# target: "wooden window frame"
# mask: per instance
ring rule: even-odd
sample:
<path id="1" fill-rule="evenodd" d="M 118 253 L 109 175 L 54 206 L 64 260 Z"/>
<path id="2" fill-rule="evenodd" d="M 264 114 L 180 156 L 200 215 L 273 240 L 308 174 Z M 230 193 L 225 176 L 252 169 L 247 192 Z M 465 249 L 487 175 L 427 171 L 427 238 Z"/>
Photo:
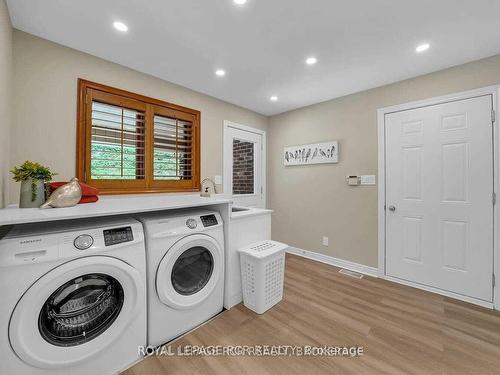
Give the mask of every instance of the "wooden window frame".
<path id="1" fill-rule="evenodd" d="M 200 111 L 195 110 L 145 96 L 78 78 L 77 119 L 76 156 L 76 176 L 83 182 L 98 188 L 101 194 L 128 194 L 178 192 L 191 192 L 200 190 L 201 128 L 201 115 Z M 108 102 L 109 98 L 113 98 L 109 104 L 115 104 L 145 112 L 145 178 L 141 180 L 92 180 L 90 175 L 92 98 L 106 96 L 104 103 Z M 155 113 L 161 115 L 166 113 L 175 118 L 192 121 L 193 126 L 192 161 L 192 178 L 188 180 L 154 180 L 152 175 L 153 165 L 153 138 L 154 126 L 153 122 Z"/>

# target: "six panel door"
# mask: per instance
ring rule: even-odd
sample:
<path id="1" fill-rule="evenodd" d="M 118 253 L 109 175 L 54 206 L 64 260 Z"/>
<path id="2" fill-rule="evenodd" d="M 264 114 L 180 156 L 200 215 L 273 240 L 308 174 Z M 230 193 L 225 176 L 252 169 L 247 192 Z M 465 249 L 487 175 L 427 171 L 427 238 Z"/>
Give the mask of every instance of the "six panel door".
<path id="1" fill-rule="evenodd" d="M 493 253 L 493 162 L 492 95 L 478 97 L 389 114 L 385 116 L 386 146 L 386 275 L 487 301 L 492 301 Z"/>

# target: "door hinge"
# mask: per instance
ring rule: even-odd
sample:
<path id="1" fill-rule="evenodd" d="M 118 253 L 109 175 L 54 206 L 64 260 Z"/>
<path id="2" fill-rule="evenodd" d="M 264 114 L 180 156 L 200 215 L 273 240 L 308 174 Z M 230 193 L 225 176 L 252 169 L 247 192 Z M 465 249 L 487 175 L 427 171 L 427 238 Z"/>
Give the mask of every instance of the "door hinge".
<path id="1" fill-rule="evenodd" d="M 492 202 L 494 206 L 496 203 L 496 194 L 494 191 L 492 194 Z"/>
<path id="2" fill-rule="evenodd" d="M 495 274 L 493 274 L 492 277 L 492 286 L 495 287 L 496 285 L 496 281 Z"/>
<path id="3" fill-rule="evenodd" d="M 494 110 L 492 110 L 491 115 L 493 117 L 491 117 L 493 125 L 496 121 L 496 111 Z"/>

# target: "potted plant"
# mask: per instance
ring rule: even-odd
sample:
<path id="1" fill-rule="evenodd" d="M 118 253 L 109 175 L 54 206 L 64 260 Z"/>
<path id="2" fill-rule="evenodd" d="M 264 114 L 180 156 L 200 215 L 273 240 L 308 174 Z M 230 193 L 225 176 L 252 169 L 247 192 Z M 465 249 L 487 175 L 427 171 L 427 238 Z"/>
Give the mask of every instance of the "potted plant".
<path id="1" fill-rule="evenodd" d="M 21 182 L 20 199 L 19 208 L 27 208 L 40 207 L 45 201 L 45 183 L 51 180 L 56 173 L 52 172 L 49 168 L 37 163 L 26 161 L 21 165 L 13 168 L 11 171 L 13 178 L 16 182 Z"/>

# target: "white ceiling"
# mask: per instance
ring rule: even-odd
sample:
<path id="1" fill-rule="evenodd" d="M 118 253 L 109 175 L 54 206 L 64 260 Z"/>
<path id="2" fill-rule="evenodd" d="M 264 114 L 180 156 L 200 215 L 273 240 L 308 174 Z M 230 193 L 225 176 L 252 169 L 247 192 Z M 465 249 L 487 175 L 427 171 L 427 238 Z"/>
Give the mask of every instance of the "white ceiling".
<path id="1" fill-rule="evenodd" d="M 266 115 L 271 115 L 359 91 L 379 86 L 500 53 L 500 35 L 499 28 L 500 0 L 250 0 L 243 6 L 235 5 L 232 0 L 7 0 L 14 27 L 27 32 L 190 88 Z M 111 25 L 117 19 L 129 25 L 129 32 L 121 35 Z M 422 42 L 430 42 L 430 51 L 417 55 L 414 48 Z M 319 59 L 316 65 L 307 67 L 303 61 L 312 54 Z M 219 67 L 227 71 L 225 78 L 216 77 L 214 73 Z M 276 103 L 269 100 L 270 95 L 277 95 L 279 99 Z"/>

